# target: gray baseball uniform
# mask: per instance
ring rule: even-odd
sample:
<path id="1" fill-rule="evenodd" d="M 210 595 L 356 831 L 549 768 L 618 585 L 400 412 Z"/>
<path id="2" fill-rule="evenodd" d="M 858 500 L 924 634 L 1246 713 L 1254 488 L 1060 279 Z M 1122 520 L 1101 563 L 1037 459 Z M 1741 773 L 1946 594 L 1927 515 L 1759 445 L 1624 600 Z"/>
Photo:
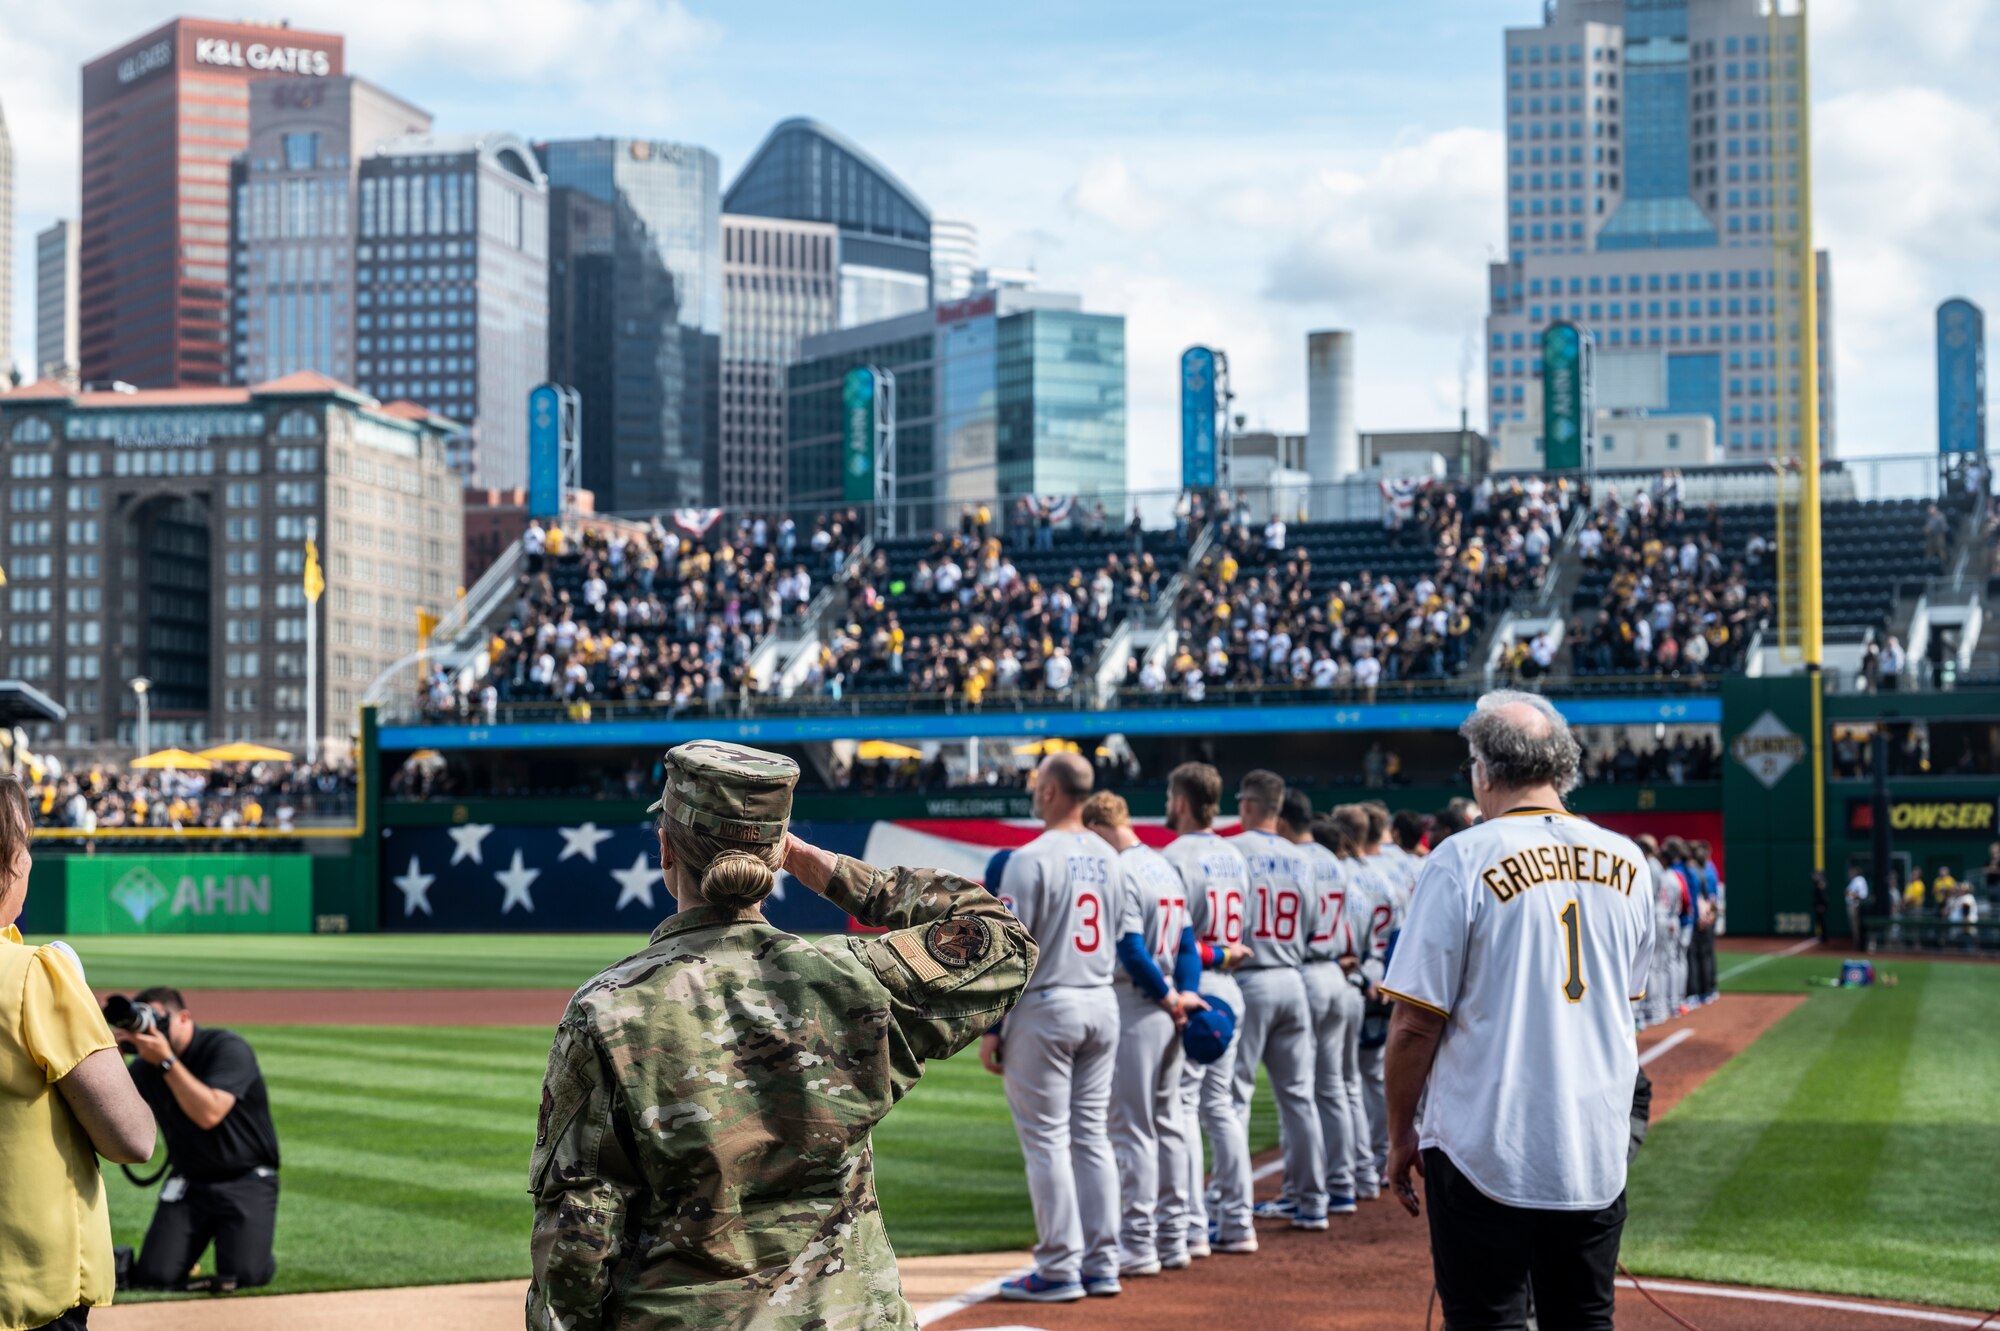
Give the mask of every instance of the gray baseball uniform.
<path id="1" fill-rule="evenodd" d="M 1184 1252 L 1187 1201 L 1179 1181 L 1187 1176 L 1188 1138 L 1180 1107 L 1183 1054 L 1173 1018 L 1121 968 L 1114 989 L 1119 1005 L 1120 1029 L 1110 1110 L 1110 1136 L 1117 1163 L 1122 1201 L 1120 1244 L 1122 1266 L 1138 1267 Z M 1117 935 L 1137 934 L 1171 986 L 1181 935 L 1189 922 L 1185 887 L 1179 874 L 1158 851 L 1137 844 L 1118 853 L 1125 898 Z"/>
<path id="2" fill-rule="evenodd" d="M 1120 1019 L 1112 985 L 1116 962 L 1114 930 L 1124 910 L 1122 877 L 1115 852 L 1093 833 L 1048 831 L 1010 857 L 999 891 L 1041 947 L 1028 992 L 1004 1023 L 1003 1065 L 1006 1094 L 1024 1156 L 1038 1234 L 1035 1255 L 1041 1277 L 1059 1285 L 1117 1274 L 1118 1176 L 1108 1134 L 1108 1114 Z"/>
<path id="3" fill-rule="evenodd" d="M 1646 994 L 1640 1009 L 1641 1024 L 1645 1026 L 1660 1024 L 1677 1015 L 1680 998 L 1675 981 L 1676 975 L 1684 987 L 1686 970 L 1679 928 L 1680 883 L 1655 856 L 1645 857 L 1646 872 L 1651 882 L 1655 931 L 1655 942 Z"/>
<path id="4" fill-rule="evenodd" d="M 1235 1104 L 1246 1135 L 1259 1062 L 1267 1068 L 1279 1115 L 1287 1178 L 1295 1181 L 1300 1216 L 1324 1216 L 1326 1209 L 1324 1148 L 1313 1098 L 1314 1027 L 1301 971 L 1309 939 L 1316 926 L 1312 866 L 1302 848 L 1270 832 L 1245 831 L 1236 838 L 1248 868 L 1250 928 L 1245 940 L 1255 955 L 1237 975 L 1245 998 L 1235 1062 Z M 1252 1232 L 1252 1195 L 1246 1188 L 1220 1195 L 1219 1235 L 1226 1240 Z"/>
<path id="5" fill-rule="evenodd" d="M 1342 956 L 1353 954 L 1348 863 L 1316 843 L 1302 845 L 1312 863 L 1316 926 L 1309 939 L 1303 975 L 1312 1016 L 1314 1035 L 1314 1101 L 1320 1120 L 1325 1158 L 1325 1179 L 1330 1205 L 1342 1205 L 1354 1200 L 1357 1145 L 1365 1131 L 1356 1058 L 1362 1009 L 1361 993 L 1338 964 Z M 1288 1178 L 1286 1192 L 1296 1200 L 1297 1194 Z"/>
<path id="6" fill-rule="evenodd" d="M 1369 903 L 1367 928 L 1363 940 L 1357 940 L 1364 958 L 1364 974 L 1371 982 L 1380 983 L 1392 938 L 1400 929 L 1409 895 L 1403 884 L 1403 867 L 1395 859 L 1367 855 L 1352 861 L 1357 889 Z M 1385 1043 L 1361 1044 L 1357 1050 L 1367 1131 L 1362 1155 L 1367 1168 L 1357 1184 L 1367 1193 L 1366 1176 L 1379 1178 L 1386 1173 L 1388 1142 L 1384 1072 Z"/>
<path id="7" fill-rule="evenodd" d="M 1245 1129 L 1234 1108 L 1234 1041 L 1218 1060 L 1205 1066 L 1185 1059 L 1182 1084 L 1182 1111 L 1189 1150 L 1186 1176 L 1176 1191 L 1186 1195 L 1176 1199 L 1185 1212 L 1185 1242 L 1197 1246 L 1207 1243 L 1210 1217 L 1202 1180 L 1200 1134 L 1206 1132 L 1216 1187 L 1251 1192 L 1251 1169 Z M 1163 850 L 1164 856 L 1178 871 L 1185 886 L 1190 919 L 1200 942 L 1216 949 L 1243 942 L 1249 893 L 1247 867 L 1233 841 L 1206 830 L 1182 835 Z M 1201 994 L 1226 1003 L 1240 1022 L 1245 998 L 1233 974 L 1212 968 L 1202 973 Z"/>

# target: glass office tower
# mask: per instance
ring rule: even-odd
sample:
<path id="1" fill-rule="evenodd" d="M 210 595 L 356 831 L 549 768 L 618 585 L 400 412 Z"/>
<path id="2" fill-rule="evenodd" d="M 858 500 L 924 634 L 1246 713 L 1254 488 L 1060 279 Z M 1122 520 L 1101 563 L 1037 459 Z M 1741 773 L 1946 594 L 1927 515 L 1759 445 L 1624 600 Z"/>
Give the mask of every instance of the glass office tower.
<path id="1" fill-rule="evenodd" d="M 928 207 L 877 160 L 832 129 L 808 118 L 793 118 L 777 124 L 730 187 L 722 205 L 728 213 L 834 224 L 840 231 L 840 286 L 838 323 L 843 329 L 878 322 L 929 307 L 932 298 L 931 217 Z"/>
<path id="2" fill-rule="evenodd" d="M 718 411 L 722 284 L 719 160 L 698 146 L 633 139 L 596 138 L 542 143 L 536 146 L 552 187 L 575 190 L 613 208 L 611 332 L 570 327 L 558 339 L 573 347 L 607 339 L 612 358 L 609 394 L 586 394 L 583 403 L 583 485 L 595 493 L 599 511 L 642 513 L 715 502 L 720 484 Z M 600 302 L 572 305 L 572 317 L 603 317 Z"/>
<path id="3" fill-rule="evenodd" d="M 1762 459 L 1796 445 L 1801 366 L 1782 363 L 1798 353 L 1780 319 L 1786 261 L 1774 251 L 1774 238 L 1793 232 L 1801 205 L 1799 163 L 1804 124 L 1799 21 L 1766 14 L 1764 0 L 1557 0 L 1540 26 L 1507 30 L 1505 40 L 1508 259 L 1491 266 L 1488 335 L 1489 433 L 1496 441 L 1505 425 L 1540 421 L 1540 336 L 1548 324 L 1565 319 L 1595 338 L 1598 408 L 1616 413 L 1707 417 L 1713 421 L 1719 461 Z M 1820 444 L 1831 455 L 1835 440 L 1830 262 L 1818 254 Z"/>

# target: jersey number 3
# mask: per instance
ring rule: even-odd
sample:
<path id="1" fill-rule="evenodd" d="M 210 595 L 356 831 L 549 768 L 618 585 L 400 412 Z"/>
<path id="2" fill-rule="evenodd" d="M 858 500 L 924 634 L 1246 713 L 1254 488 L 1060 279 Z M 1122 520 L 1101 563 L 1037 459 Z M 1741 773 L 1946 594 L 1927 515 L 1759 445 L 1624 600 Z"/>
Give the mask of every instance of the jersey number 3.
<path id="1" fill-rule="evenodd" d="M 1077 951 L 1084 953 L 1095 953 L 1101 945 L 1103 934 L 1101 919 L 1102 911 L 1099 897 L 1094 892 L 1082 892 L 1077 895 L 1075 905 L 1078 929 L 1073 938 L 1073 943 Z"/>
<path id="2" fill-rule="evenodd" d="M 1582 976 L 1582 969 L 1579 902 L 1572 900 L 1564 908 L 1559 917 L 1565 934 L 1567 977 L 1562 990 L 1570 1003 L 1580 1002 L 1587 988 Z"/>

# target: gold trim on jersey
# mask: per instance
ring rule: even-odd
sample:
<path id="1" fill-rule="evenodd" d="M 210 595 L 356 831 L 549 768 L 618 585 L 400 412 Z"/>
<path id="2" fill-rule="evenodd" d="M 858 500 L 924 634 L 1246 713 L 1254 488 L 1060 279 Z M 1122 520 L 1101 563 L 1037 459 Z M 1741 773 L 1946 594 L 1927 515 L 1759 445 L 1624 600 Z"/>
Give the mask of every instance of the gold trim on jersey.
<path id="1" fill-rule="evenodd" d="M 1376 988 L 1381 993 L 1402 1002 L 1421 1008 L 1448 1020 L 1451 1014 L 1445 1010 L 1422 1000 L 1378 984 Z"/>

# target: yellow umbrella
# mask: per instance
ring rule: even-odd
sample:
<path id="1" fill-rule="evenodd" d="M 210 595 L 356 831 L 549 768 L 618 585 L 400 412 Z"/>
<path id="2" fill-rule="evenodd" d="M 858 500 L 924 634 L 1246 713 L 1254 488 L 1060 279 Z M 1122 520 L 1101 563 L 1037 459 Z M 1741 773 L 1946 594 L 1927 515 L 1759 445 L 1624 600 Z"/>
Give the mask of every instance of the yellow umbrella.
<path id="1" fill-rule="evenodd" d="M 214 765 L 209 759 L 179 748 L 169 748 L 135 759 L 128 765 L 133 768 L 146 769 L 209 770 Z"/>
<path id="2" fill-rule="evenodd" d="M 899 760 L 919 759 L 923 756 L 919 750 L 892 742 L 877 740 L 863 741 L 857 746 L 856 757 L 862 761 Z"/>
<path id="3" fill-rule="evenodd" d="M 1018 756 L 1044 756 L 1057 753 L 1081 754 L 1081 747 L 1073 741 L 1057 738 L 1050 738 L 1015 747 L 1012 752 Z"/>
<path id="4" fill-rule="evenodd" d="M 230 763 L 279 762 L 292 760 L 295 755 L 283 750 L 247 742 L 236 742 L 202 750 L 198 756 L 208 759 L 212 762 Z"/>

